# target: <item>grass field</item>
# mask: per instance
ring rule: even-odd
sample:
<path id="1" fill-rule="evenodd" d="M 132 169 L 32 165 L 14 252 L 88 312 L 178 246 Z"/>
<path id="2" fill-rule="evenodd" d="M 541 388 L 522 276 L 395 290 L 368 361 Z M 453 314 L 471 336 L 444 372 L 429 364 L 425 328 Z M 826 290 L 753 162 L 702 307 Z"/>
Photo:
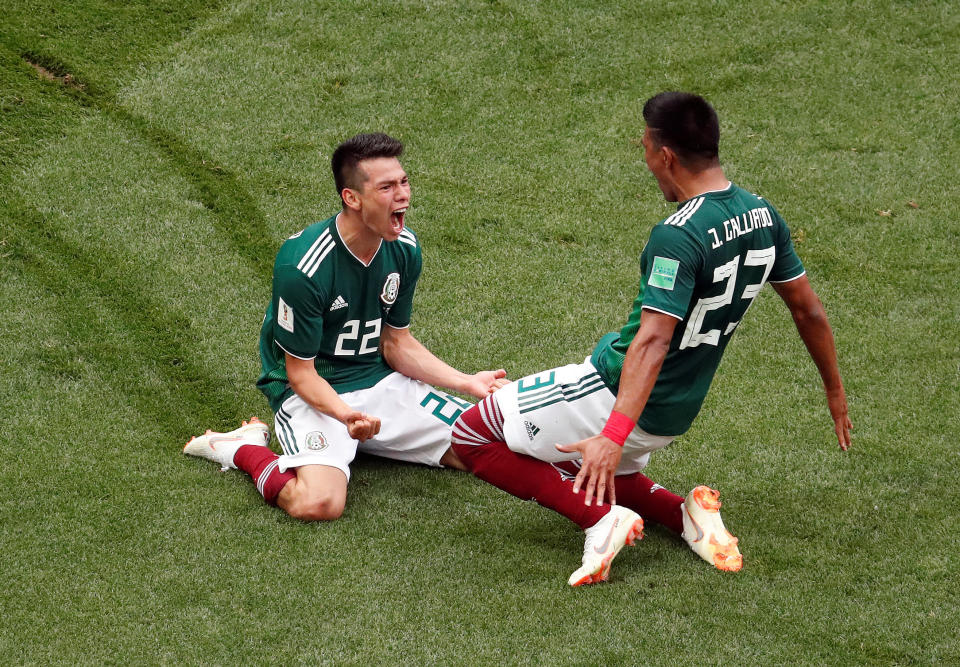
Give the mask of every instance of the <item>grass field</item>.
<path id="1" fill-rule="evenodd" d="M 0 452 L 0 542 L 3 546 L 0 653 L 8 663 L 721 664 L 957 664 L 960 660 L 958 440 L 960 428 L 960 184 L 960 13 L 953 2 L 619 2 L 206 0 L 7 2 L 0 14 Z M 663 89 L 694 89 L 716 104 L 722 123 L 721 155 L 729 176 L 773 201 L 791 224 L 797 248 L 832 319 L 856 432 L 850 452 L 837 449 L 817 374 L 776 295 L 765 289 L 730 347 L 701 416 L 688 434 L 654 457 L 647 474 L 680 494 L 700 482 L 722 489 L 726 524 L 740 537 L 746 565 L 737 576 L 715 572 L 658 526 L 616 560 L 610 584 L 571 591 L 564 582 L 579 561 L 583 535 L 564 519 L 462 474 L 362 458 L 355 463 L 347 513 L 334 524 L 301 524 L 264 505 L 249 479 L 179 453 L 189 436 L 270 411 L 255 387 L 257 331 L 269 293 L 270 266 L 282 239 L 338 207 L 328 167 L 331 148 L 357 131 L 384 130 L 405 140 L 415 202 L 408 219 L 426 249 L 412 328 L 427 346 L 464 371 L 504 365 L 512 377 L 584 358 L 601 334 L 621 326 L 636 292 L 639 250 L 652 225 L 669 212 L 638 150 L 642 100 Z"/>

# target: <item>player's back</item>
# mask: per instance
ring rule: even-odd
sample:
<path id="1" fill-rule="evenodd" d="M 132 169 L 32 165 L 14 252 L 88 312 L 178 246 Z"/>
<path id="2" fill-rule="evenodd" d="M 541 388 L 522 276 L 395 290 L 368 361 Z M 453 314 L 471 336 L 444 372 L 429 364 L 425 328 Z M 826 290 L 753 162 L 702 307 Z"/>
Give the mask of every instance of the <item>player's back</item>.
<path id="1" fill-rule="evenodd" d="M 692 200 L 660 225 L 664 228 L 673 227 L 690 235 L 702 259 L 697 270 L 687 309 L 683 320 L 684 326 L 676 349 L 682 350 L 703 346 L 724 346 L 773 270 L 779 254 L 793 255 L 787 227 L 774 209 L 765 200 L 732 184 L 727 190 L 703 195 Z M 789 267 L 781 266 L 777 275 L 782 278 L 786 269 L 800 268 L 799 261 L 791 262 Z"/>
<path id="2" fill-rule="evenodd" d="M 789 230 L 777 212 L 767 201 L 732 184 L 728 188 L 699 195 L 679 205 L 677 212 L 655 225 L 641 257 L 642 284 L 629 321 L 615 338 L 602 340 L 593 357 L 600 370 L 617 383 L 623 358 L 639 327 L 642 309 L 665 313 L 679 320 L 658 378 L 639 423 L 644 430 L 661 435 L 677 435 L 685 431 L 699 411 L 727 343 L 764 283 L 770 280 L 790 280 L 803 274 L 803 268 L 792 247 Z"/>

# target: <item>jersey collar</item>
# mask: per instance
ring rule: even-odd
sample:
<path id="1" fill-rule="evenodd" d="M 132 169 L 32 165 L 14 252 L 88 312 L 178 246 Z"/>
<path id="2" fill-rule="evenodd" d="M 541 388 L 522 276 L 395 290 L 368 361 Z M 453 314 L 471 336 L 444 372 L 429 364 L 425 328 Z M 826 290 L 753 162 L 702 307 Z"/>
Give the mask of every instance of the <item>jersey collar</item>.
<path id="1" fill-rule="evenodd" d="M 729 179 L 727 184 L 724 188 L 713 190 L 704 191 L 685 200 L 677 203 L 678 210 L 689 202 L 697 198 L 713 194 L 724 194 L 732 190 L 733 184 Z"/>

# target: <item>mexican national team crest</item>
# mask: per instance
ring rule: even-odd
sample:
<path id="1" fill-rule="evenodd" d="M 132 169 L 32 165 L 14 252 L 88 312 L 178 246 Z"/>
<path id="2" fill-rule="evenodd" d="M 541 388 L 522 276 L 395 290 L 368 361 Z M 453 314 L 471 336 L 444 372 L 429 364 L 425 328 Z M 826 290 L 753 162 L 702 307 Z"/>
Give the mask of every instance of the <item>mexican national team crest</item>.
<path id="1" fill-rule="evenodd" d="M 395 272 L 391 272 L 386 278 L 380 297 L 384 304 L 390 306 L 396 301 L 398 295 L 400 280 L 399 273 Z"/>
<path id="2" fill-rule="evenodd" d="M 329 444 L 322 432 L 314 431 L 306 435 L 305 442 L 306 446 L 309 450 L 319 452 L 327 448 Z"/>

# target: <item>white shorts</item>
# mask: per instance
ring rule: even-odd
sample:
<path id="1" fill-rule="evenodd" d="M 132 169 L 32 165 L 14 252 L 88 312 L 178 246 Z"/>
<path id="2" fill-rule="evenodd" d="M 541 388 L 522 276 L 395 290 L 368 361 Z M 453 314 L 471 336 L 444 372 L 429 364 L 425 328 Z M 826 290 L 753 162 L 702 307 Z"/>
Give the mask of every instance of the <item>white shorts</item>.
<path id="1" fill-rule="evenodd" d="M 596 369 L 587 358 L 583 363 L 564 366 L 525 377 L 498 390 L 494 395 L 504 418 L 504 436 L 510 450 L 549 462 L 580 459 L 579 454 L 559 452 L 555 444 L 570 444 L 600 434 L 614 405 L 616 397 L 606 386 Z M 656 436 L 636 426 L 625 441 L 622 458 L 615 474 L 632 474 L 646 467 L 651 452 L 661 449 L 674 440 L 676 436 Z"/>
<path id="2" fill-rule="evenodd" d="M 350 479 L 349 465 L 358 451 L 388 458 L 439 467 L 441 458 L 450 446 L 452 425 L 458 416 L 472 404 L 433 388 L 427 384 L 394 372 L 370 388 L 344 393 L 340 397 L 352 408 L 381 419 L 381 430 L 376 436 L 361 443 L 349 436 L 346 426 L 338 420 L 319 412 L 307 404 L 296 394 L 284 401 L 275 417 L 275 430 L 283 452 L 278 461 L 280 472 L 301 466 L 318 464 L 339 468 Z"/>

